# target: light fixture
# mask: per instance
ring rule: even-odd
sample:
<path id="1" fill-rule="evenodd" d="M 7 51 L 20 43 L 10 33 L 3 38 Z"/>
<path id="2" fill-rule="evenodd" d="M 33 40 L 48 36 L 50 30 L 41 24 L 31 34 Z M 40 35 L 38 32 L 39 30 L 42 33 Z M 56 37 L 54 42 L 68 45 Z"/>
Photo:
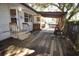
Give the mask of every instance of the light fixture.
<path id="1" fill-rule="evenodd" d="M 17 9 L 20 11 L 22 11 L 22 8 L 20 7 Z"/>

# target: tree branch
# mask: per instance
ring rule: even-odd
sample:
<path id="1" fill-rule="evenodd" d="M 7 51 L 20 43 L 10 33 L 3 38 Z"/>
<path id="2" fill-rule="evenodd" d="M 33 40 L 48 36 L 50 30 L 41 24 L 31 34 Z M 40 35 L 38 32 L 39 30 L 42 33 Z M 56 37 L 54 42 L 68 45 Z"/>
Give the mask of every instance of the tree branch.
<path id="1" fill-rule="evenodd" d="M 79 10 L 77 11 L 75 11 L 79 8 L 79 4 L 77 4 L 77 6 L 72 10 L 70 15 L 67 20 L 70 20 L 72 17 L 73 16 L 77 13 L 79 12 Z"/>
<path id="2" fill-rule="evenodd" d="M 63 10 L 60 8 L 61 7 L 56 4 L 52 3 L 52 5 L 57 7 L 57 9 L 58 7 L 61 12 Z"/>

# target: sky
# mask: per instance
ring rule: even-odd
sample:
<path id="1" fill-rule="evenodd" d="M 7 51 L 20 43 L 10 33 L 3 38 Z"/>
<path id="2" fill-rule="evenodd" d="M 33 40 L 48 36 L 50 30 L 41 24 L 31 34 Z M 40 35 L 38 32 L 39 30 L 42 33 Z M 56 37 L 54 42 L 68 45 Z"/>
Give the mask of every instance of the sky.
<path id="1" fill-rule="evenodd" d="M 43 11 L 49 11 L 53 12 L 60 11 L 57 7 L 53 6 L 49 6 L 49 7 L 44 9 Z"/>
<path id="2" fill-rule="evenodd" d="M 35 8 L 37 7 L 34 8 L 35 10 L 40 11 L 50 11 L 55 12 L 56 11 L 60 11 L 57 7 L 53 6 L 50 5 L 50 6 L 42 10 L 38 8 L 36 10 Z M 30 4 L 29 4 L 30 6 L 32 5 Z"/>

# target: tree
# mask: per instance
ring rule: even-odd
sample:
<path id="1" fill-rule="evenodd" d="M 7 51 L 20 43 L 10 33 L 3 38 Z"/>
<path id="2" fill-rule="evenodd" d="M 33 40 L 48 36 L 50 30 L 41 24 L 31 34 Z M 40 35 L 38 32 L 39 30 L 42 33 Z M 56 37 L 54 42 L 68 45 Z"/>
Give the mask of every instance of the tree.
<path id="1" fill-rule="evenodd" d="M 53 5 L 57 7 L 58 7 L 58 9 L 62 12 L 67 12 L 67 13 L 65 17 L 64 30 L 65 34 L 67 31 L 67 25 L 69 24 L 67 24 L 70 19 L 76 14 L 79 12 L 79 2 L 78 4 L 72 3 L 60 3 L 56 4 L 51 4 Z"/>
<path id="2" fill-rule="evenodd" d="M 56 6 L 60 11 L 61 12 L 67 12 L 66 17 L 67 22 L 69 20 L 76 14 L 79 12 L 79 3 L 74 4 L 76 3 L 56 3 L 58 4 L 54 3 L 35 3 L 30 5 L 35 9 L 39 9 L 42 10 L 50 6 Z"/>
<path id="3" fill-rule="evenodd" d="M 57 7 L 62 11 L 60 12 L 67 12 L 66 19 L 66 21 L 70 20 L 73 16 L 79 12 L 79 2 L 78 4 L 72 3 L 60 3 L 56 4 L 51 4 Z"/>
<path id="4" fill-rule="evenodd" d="M 32 4 L 32 7 L 33 7 L 36 9 L 40 8 L 41 10 L 47 8 L 48 6 L 56 6 L 60 10 L 60 12 L 67 12 L 66 16 L 65 16 L 65 22 L 64 22 L 64 26 L 63 26 L 65 30 L 64 32 L 66 32 L 67 29 L 67 24 L 68 22 L 73 16 L 79 12 L 79 3 L 57 3 L 57 4 L 56 3 L 45 3 L 45 4 L 37 3 L 37 4 Z M 37 8 L 35 8 L 36 6 Z M 35 7 L 34 6 L 35 6 Z"/>
<path id="5" fill-rule="evenodd" d="M 48 7 L 50 4 L 48 3 L 30 3 L 29 5 L 35 9 L 41 11 Z"/>

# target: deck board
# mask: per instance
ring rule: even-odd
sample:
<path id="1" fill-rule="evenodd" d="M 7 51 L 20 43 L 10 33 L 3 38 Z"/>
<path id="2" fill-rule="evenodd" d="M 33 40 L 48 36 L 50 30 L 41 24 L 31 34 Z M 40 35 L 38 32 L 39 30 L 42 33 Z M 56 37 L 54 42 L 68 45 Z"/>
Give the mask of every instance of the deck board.
<path id="1" fill-rule="evenodd" d="M 67 55 L 67 51 L 70 51 L 68 50 L 67 50 L 68 44 L 66 44 L 70 42 L 65 41 L 67 40 L 56 38 L 58 37 L 53 35 L 55 34 L 48 32 L 38 31 L 34 31 L 36 32 L 31 33 L 31 35 L 27 38 L 21 41 L 21 40 L 18 41 L 17 39 L 13 40 L 15 39 L 10 40 L 12 39 L 8 40 L 10 41 L 6 40 L 2 42 L 7 42 L 3 44 L 4 43 L 0 43 L 0 45 L 4 45 L 1 47 L 5 47 L 6 45 L 4 44 L 7 44 L 7 47 L 9 45 L 13 45 L 14 43 L 14 45 L 26 48 L 28 48 L 36 51 L 34 53 L 29 55 L 30 56 L 60 56 Z M 3 50 L 6 48 L 2 49 Z M 72 53 L 71 52 L 71 54 L 72 54 Z"/>

